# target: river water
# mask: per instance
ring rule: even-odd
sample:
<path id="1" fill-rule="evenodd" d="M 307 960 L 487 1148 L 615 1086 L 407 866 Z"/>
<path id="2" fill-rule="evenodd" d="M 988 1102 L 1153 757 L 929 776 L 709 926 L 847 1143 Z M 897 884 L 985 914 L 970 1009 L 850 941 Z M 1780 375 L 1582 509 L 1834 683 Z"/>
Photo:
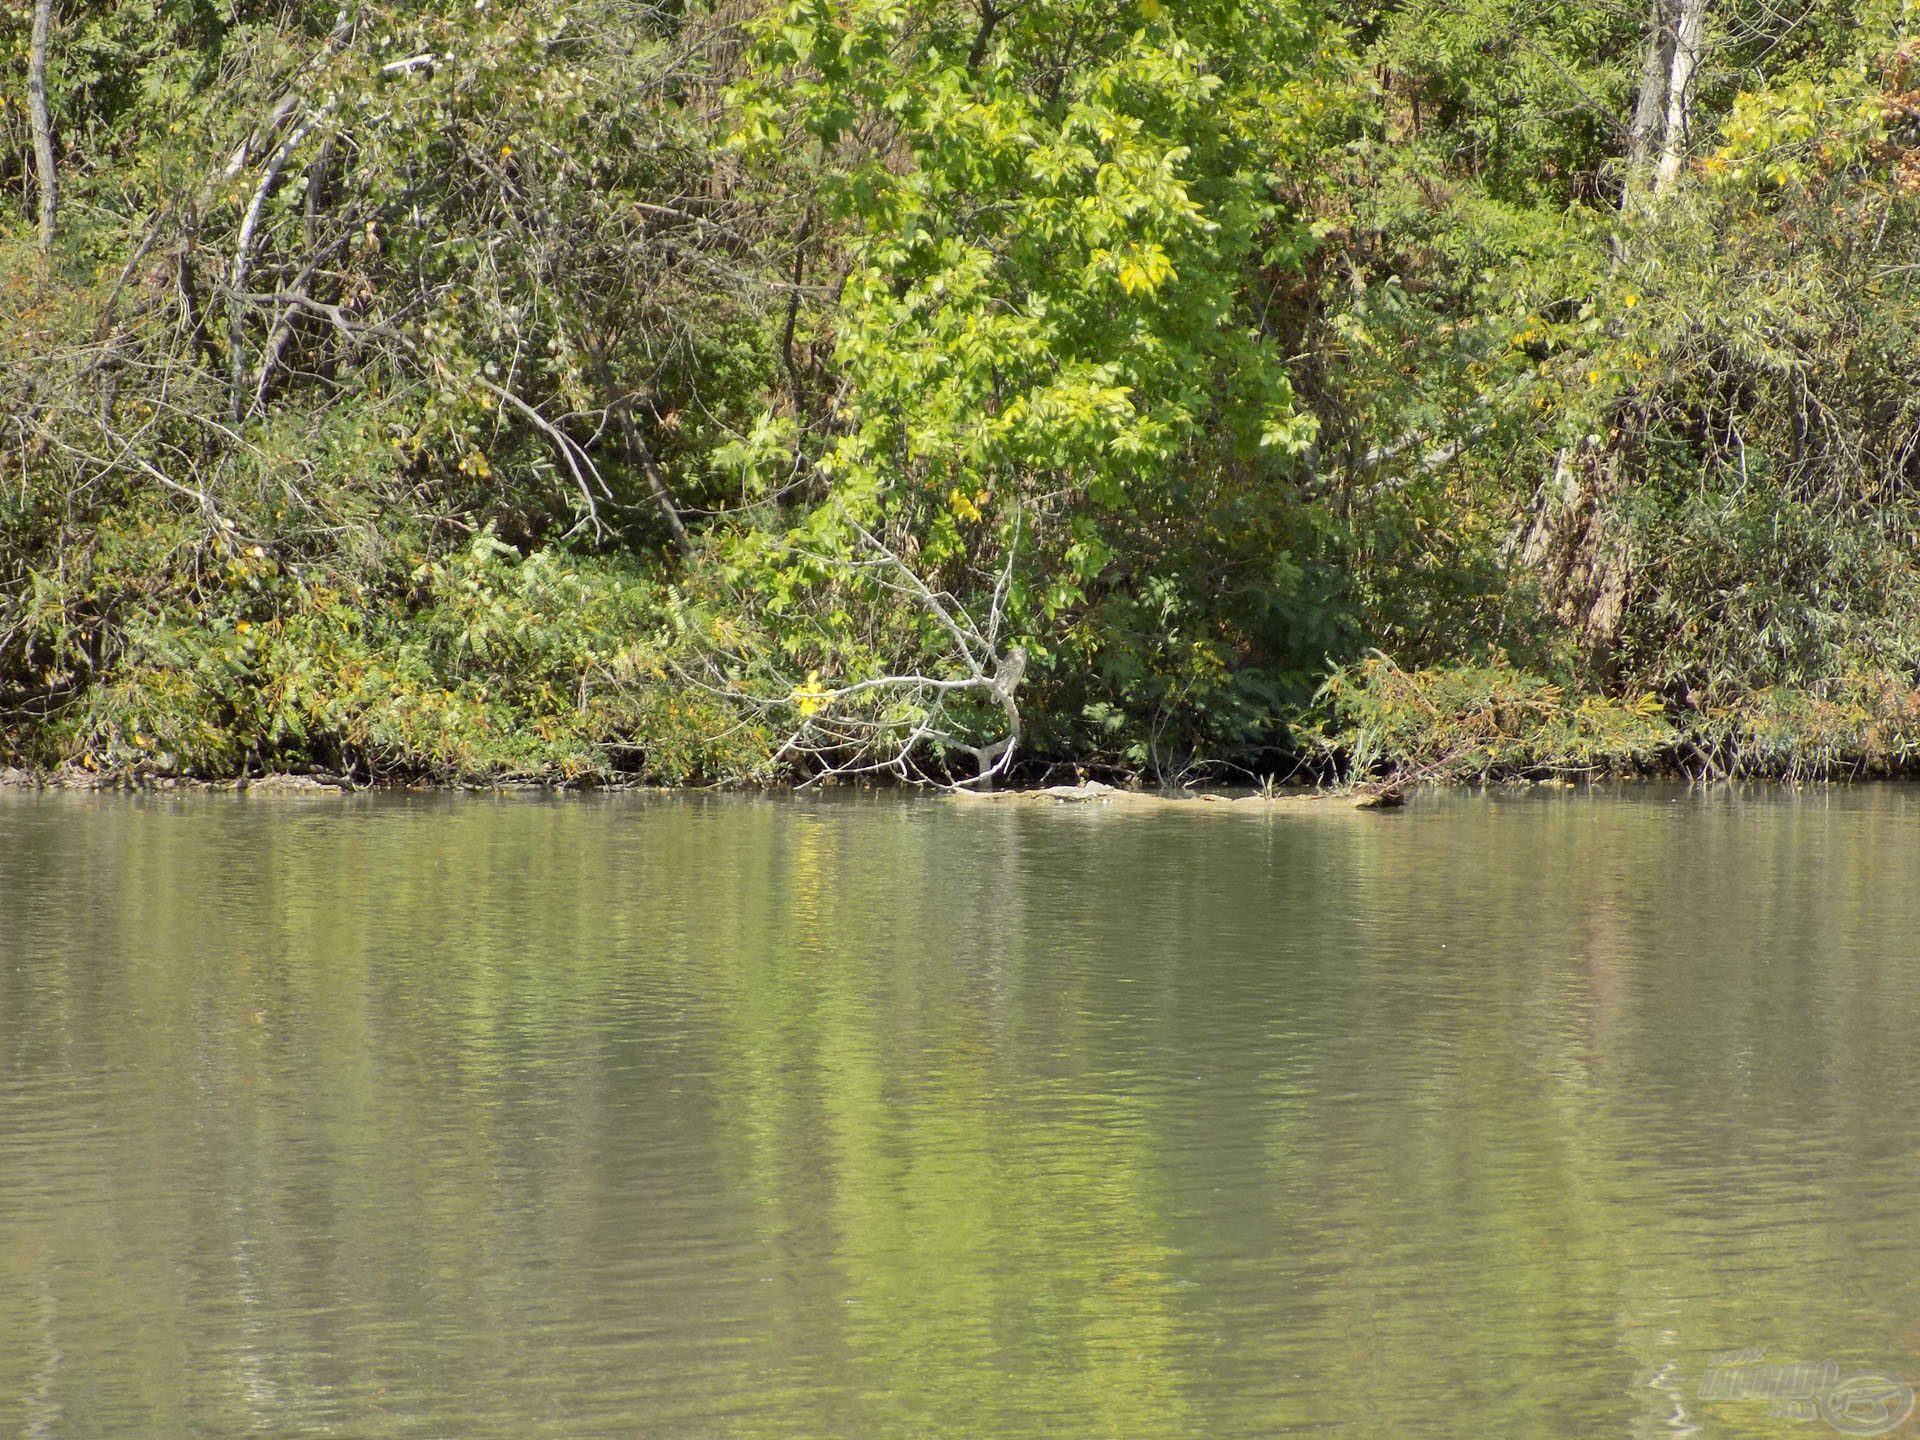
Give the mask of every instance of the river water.
<path id="1" fill-rule="evenodd" d="M 0 1436 L 713 1437 L 1767 1436 L 1871 1433 L 1920 1377 L 1920 793 L 1895 787 L 1735 796 L 1641 786 L 1610 793 L 1425 795 L 1395 814 L 1113 810 L 898 799 L 0 796 Z"/>

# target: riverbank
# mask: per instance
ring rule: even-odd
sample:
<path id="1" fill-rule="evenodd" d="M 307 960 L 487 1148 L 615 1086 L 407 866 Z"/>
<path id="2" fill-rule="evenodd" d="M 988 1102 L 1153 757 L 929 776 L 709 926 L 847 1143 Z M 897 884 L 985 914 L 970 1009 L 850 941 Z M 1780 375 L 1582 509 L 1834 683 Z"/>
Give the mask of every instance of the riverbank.
<path id="1" fill-rule="evenodd" d="M 40 772 L 0 765 L 0 792 L 145 795 L 227 795 L 466 794 L 639 795 L 670 796 L 745 792 L 739 787 L 665 786 L 635 782 L 591 783 L 514 778 L 488 782 L 394 781 L 360 784 L 338 773 L 275 773 L 228 779 L 129 774 L 99 774 L 72 767 Z M 963 808 L 1072 807 L 1137 812 L 1296 814 L 1394 810 L 1403 805 L 1408 790 L 1388 782 L 1349 787 L 1228 787 L 1175 790 L 1114 786 L 1096 780 L 1071 784 L 1007 786 L 989 791 L 935 788 L 924 793 Z M 1561 779 L 1515 780 L 1501 782 L 1507 789 L 1574 789 L 1573 782 Z M 904 785 L 840 785 L 810 793 L 905 791 Z M 795 786 L 762 787 L 759 794 L 809 794 Z"/>
<path id="2" fill-rule="evenodd" d="M 277 773 L 223 780 L 128 774 L 97 774 L 69 767 L 45 772 L 0 767 L 0 790 L 123 793 L 325 794 L 366 792 L 473 793 L 535 792 L 689 794 L 716 787 L 668 787 L 630 783 L 596 784 L 509 779 L 488 783 L 401 782 L 361 785 L 342 775 Z M 932 792 L 962 805 L 1084 805 L 1132 810 L 1212 808 L 1270 812 L 1322 810 L 1333 808 L 1384 809 L 1399 803 L 1399 791 L 1369 787 L 1357 789 L 1203 790 L 1176 792 L 1125 788 L 1094 781 L 1068 785 L 1010 787 L 991 791 L 943 789 Z"/>
<path id="3" fill-rule="evenodd" d="M 228 778 L 212 778 L 119 771 L 95 772 L 71 766 L 41 771 L 0 766 L 0 790 L 130 793 L 178 792 L 189 793 L 249 793 L 460 792 L 494 793 L 511 791 L 578 792 L 601 791 L 666 791 L 695 788 L 504 777 L 489 781 L 452 781 L 428 779 L 361 781 L 334 772 L 306 773 L 277 772 Z"/>
<path id="4" fill-rule="evenodd" d="M 822 711 L 830 685 L 725 689 L 685 678 L 700 659 L 690 646 L 661 674 L 617 671 L 610 645 L 532 667 L 501 653 L 402 681 L 401 647 L 354 659 L 281 636 L 279 622 L 265 620 L 236 633 L 251 668 L 203 672 L 153 671 L 93 683 L 0 732 L 0 784 L 63 788 L 297 787 L 465 789 L 751 789 L 805 783 L 831 768 L 885 782 L 903 767 L 923 778 L 973 774 L 973 759 L 903 741 L 893 712 Z M 1167 752 L 1071 743 L 1059 681 L 1031 678 L 1019 689 L 1020 743 L 1000 787 L 1044 791 L 1058 777 L 1097 778 L 1122 794 L 1168 794 L 1181 779 L 1207 793 L 1287 781 L 1337 788 L 1359 777 L 1370 788 L 1631 777 L 1808 781 L 1911 777 L 1920 772 L 1920 694 L 1898 676 L 1852 676 L 1754 693 L 1718 705 L 1674 704 L 1653 691 L 1595 689 L 1564 675 L 1524 667 L 1503 656 L 1410 668 L 1378 653 L 1329 672 L 1307 706 L 1264 716 L 1242 744 Z M 883 741 L 907 747 L 880 765 L 874 751 Z"/>

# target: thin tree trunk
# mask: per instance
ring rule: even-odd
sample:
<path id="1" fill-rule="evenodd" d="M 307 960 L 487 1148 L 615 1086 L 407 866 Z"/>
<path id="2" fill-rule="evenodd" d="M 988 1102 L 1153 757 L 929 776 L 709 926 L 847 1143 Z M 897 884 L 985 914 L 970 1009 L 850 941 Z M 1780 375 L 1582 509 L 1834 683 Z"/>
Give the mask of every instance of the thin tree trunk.
<path id="1" fill-rule="evenodd" d="M 1674 49 L 1674 19 L 1671 0 L 1651 0 L 1645 56 L 1636 107 L 1630 131 L 1627 176 L 1624 200 L 1631 201 L 1643 193 L 1664 117 Z"/>
<path id="2" fill-rule="evenodd" d="M 293 129 L 272 156 L 240 226 L 233 262 L 229 274 L 229 356 L 231 375 L 230 411 L 235 425 L 245 420 L 249 409 L 246 393 L 247 366 L 245 348 L 246 288 L 255 234 L 268 200 L 277 187 L 290 157 L 318 121 L 308 118 Z"/>
<path id="3" fill-rule="evenodd" d="M 1655 195 L 1667 193 L 1677 180 L 1685 158 L 1688 140 L 1693 81 L 1703 47 L 1707 0 L 1680 0 L 1669 83 L 1662 151 L 1655 183 Z"/>
<path id="4" fill-rule="evenodd" d="M 33 18 L 29 64 L 28 91 L 39 205 L 39 243 L 43 252 L 51 249 L 55 236 L 57 192 L 51 121 L 46 88 L 46 70 L 51 24 L 52 0 L 36 0 Z"/>

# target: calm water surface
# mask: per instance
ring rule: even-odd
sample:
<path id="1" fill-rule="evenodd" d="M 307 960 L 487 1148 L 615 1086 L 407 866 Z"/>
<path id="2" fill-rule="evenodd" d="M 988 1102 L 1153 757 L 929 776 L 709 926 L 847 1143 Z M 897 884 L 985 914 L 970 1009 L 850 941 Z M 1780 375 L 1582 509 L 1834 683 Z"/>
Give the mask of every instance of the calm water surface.
<path id="1" fill-rule="evenodd" d="M 1834 1430 L 1754 1401 L 1699 1398 L 1717 1351 L 1920 1375 L 1920 794 L 1888 787 L 1812 795 L 1441 796 L 1377 816 L 965 807 L 939 802 L 0 796 L 0 1435 L 495 1437 L 1817 1436 Z"/>

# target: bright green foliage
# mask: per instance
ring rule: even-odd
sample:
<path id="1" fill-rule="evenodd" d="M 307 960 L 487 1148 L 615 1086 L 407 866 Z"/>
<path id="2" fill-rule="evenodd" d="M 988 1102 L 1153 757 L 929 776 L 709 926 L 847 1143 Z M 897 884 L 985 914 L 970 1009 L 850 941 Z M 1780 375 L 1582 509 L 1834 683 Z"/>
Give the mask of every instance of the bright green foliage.
<path id="1" fill-rule="evenodd" d="M 1568 206 L 1606 199 L 1616 192 L 1620 132 L 1635 103 L 1645 15 L 1639 10 L 1561 0 L 1546 4 L 1521 0 L 1468 0 L 1458 4 L 1393 4 L 1370 7 L 1361 29 L 1382 90 L 1371 158 L 1394 171 L 1402 184 L 1420 177 L 1472 184 L 1471 204 L 1502 207 L 1509 223 L 1540 225 Z"/>
<path id="2" fill-rule="evenodd" d="M 760 79 L 741 90 L 741 143 L 796 184 L 813 187 L 846 231 L 846 278 L 833 333 L 845 394 L 811 462 L 842 507 L 915 543 L 920 562 L 965 600 L 978 600 L 1015 545 L 1012 626 L 1035 656 L 1053 744 L 1081 750 L 1120 736 L 1130 768 L 1163 763 L 1138 736 L 1162 736 L 1174 749 L 1274 735 L 1290 676 L 1316 665 L 1325 632 L 1288 626 L 1302 573 L 1288 555 L 1318 524 L 1298 492 L 1316 421 L 1298 399 L 1274 308 L 1314 242 L 1309 216 L 1288 200 L 1341 91 L 1339 37 L 1296 0 L 1131 6 L 1097 15 L 1076 4 L 1027 4 L 992 20 L 956 7 L 808 1 L 768 12 L 758 27 Z M 812 553 L 844 545 L 837 508 L 819 508 L 801 529 Z"/>

